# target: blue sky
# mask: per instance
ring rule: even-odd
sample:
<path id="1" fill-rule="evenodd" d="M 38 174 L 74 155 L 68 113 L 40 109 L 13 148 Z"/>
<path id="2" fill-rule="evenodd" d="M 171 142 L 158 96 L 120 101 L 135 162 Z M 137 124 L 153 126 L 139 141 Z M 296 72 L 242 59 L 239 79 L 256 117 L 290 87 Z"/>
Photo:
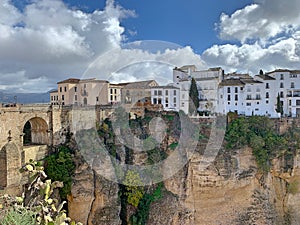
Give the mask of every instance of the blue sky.
<path id="1" fill-rule="evenodd" d="M 218 33 L 216 29 L 221 13 L 231 14 L 238 9 L 240 9 L 253 2 L 250 0 L 227 0 L 225 4 L 223 0 L 218 0 L 203 1 L 195 0 L 162 0 L 143 1 L 139 0 L 120 0 L 116 2 L 125 8 L 133 10 L 136 12 L 136 17 L 128 18 L 122 21 L 122 24 L 126 29 L 125 33 L 128 39 L 127 41 L 146 40 L 159 40 L 173 42 L 182 46 L 190 45 L 197 53 L 201 53 L 212 45 L 224 42 L 218 38 Z M 65 2 L 71 6 L 80 8 L 80 9 L 91 12 L 97 9 L 103 9 L 105 5 L 105 1 L 85 0 L 66 0 Z"/>
<path id="2" fill-rule="evenodd" d="M 215 67 L 222 67 L 226 73 L 233 72 L 249 73 L 254 76 L 261 68 L 265 71 L 271 71 L 278 68 L 300 69 L 300 0 L 229 0 L 225 1 L 217 0 L 204 1 L 196 0 L 165 0 L 161 1 L 121 0 L 0 0 L 0 90 L 26 92 L 44 92 L 56 86 L 56 82 L 71 77 L 85 78 L 91 76 L 102 79 L 110 78 L 114 81 L 132 81 L 140 79 L 161 77 L 168 81 L 171 77 L 171 68 L 175 66 L 179 67 L 188 64 L 195 64 L 199 70 Z"/>

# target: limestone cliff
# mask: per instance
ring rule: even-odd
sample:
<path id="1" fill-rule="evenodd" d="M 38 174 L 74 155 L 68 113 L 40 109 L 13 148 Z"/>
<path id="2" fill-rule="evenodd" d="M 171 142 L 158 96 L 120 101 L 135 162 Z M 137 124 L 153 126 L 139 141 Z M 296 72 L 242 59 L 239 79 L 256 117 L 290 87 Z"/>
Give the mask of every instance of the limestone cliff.
<path id="1" fill-rule="evenodd" d="M 204 139 L 198 145 L 195 151 L 186 165 L 172 177 L 163 181 L 165 190 L 162 198 L 151 203 L 149 212 L 148 225 L 232 225 L 254 224 L 258 225 L 275 224 L 300 224 L 300 153 L 297 149 L 292 155 L 287 156 L 283 154 L 273 159 L 269 172 L 263 172 L 259 169 L 251 148 L 246 146 L 229 151 L 222 147 L 214 161 L 207 166 L 203 168 L 203 152 L 208 141 Z M 70 217 L 89 225 L 97 224 L 131 224 L 120 217 L 122 209 L 120 200 L 118 184 L 106 180 L 88 166 L 83 160 L 79 160 L 74 178 L 71 195 L 69 197 L 69 209 Z M 125 162 L 130 156 L 130 161 L 138 165 L 146 164 L 150 154 L 128 152 L 119 142 L 114 154 Z M 172 128 L 163 141 L 160 147 L 163 152 L 167 154 L 171 151 L 170 146 L 178 141 L 178 130 L 172 119 L 166 124 Z M 143 127 L 132 131 L 137 136 L 144 136 L 150 131 Z M 112 135 L 102 134 L 102 136 L 110 136 L 103 141 L 110 146 L 117 142 Z M 126 207 L 127 219 L 135 213 L 137 209 L 133 209 Z M 203 129 L 201 134 L 206 137 L 210 130 Z M 128 153 L 133 154 L 128 157 Z"/>

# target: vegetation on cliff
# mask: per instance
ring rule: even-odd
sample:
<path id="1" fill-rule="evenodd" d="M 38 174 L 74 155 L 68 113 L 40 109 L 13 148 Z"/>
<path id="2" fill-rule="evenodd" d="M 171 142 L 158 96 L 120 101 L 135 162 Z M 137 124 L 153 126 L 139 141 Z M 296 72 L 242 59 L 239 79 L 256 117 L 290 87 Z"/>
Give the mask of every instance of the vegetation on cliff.
<path id="1" fill-rule="evenodd" d="M 227 150 L 231 151 L 242 147 L 247 145 L 252 148 L 255 158 L 259 168 L 260 169 L 265 172 L 269 171 L 271 164 L 272 159 L 280 156 L 284 156 L 288 160 L 293 156 L 300 143 L 300 135 L 299 128 L 292 126 L 288 131 L 283 134 L 279 134 L 279 133 L 275 128 L 274 120 L 261 116 L 254 116 L 250 117 L 241 117 L 233 119 L 228 125 L 225 136 L 226 144 L 225 146 Z"/>

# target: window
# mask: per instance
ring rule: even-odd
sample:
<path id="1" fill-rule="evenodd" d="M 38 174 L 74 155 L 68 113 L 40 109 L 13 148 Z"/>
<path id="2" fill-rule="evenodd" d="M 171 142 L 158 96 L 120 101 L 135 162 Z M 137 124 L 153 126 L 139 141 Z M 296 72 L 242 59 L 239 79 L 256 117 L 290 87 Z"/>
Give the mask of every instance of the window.
<path id="1" fill-rule="evenodd" d="M 99 97 L 96 97 L 96 102 L 100 101 L 99 100 Z"/>
<path id="2" fill-rule="evenodd" d="M 294 88 L 295 87 L 294 82 L 291 82 L 291 88 Z"/>
<path id="3" fill-rule="evenodd" d="M 154 90 L 154 95 L 157 95 L 157 90 Z"/>
<path id="4" fill-rule="evenodd" d="M 235 87 L 235 93 L 238 93 L 238 87 Z"/>
<path id="5" fill-rule="evenodd" d="M 243 89 L 243 87 L 240 87 L 241 92 Z"/>
<path id="6" fill-rule="evenodd" d="M 117 94 L 117 89 L 114 89 L 114 93 Z"/>
<path id="7" fill-rule="evenodd" d="M 51 101 L 53 101 L 53 96 L 51 96 Z"/>
<path id="8" fill-rule="evenodd" d="M 174 106 L 175 105 L 177 100 L 175 96 L 173 99 Z"/>
<path id="9" fill-rule="evenodd" d="M 284 86 L 282 82 L 280 84 L 280 88 L 284 88 Z"/>
<path id="10" fill-rule="evenodd" d="M 266 104 L 270 103 L 268 102 L 270 101 L 266 100 Z"/>
<path id="11" fill-rule="evenodd" d="M 246 106 L 251 106 L 251 103 L 247 102 L 249 103 L 246 103 Z"/>
<path id="12" fill-rule="evenodd" d="M 65 93 L 67 90 L 66 85 L 64 88 Z"/>
<path id="13" fill-rule="evenodd" d="M 110 94 L 113 94 L 113 89 L 110 89 Z"/>
<path id="14" fill-rule="evenodd" d="M 247 99 L 246 97 L 247 100 L 251 100 L 251 95 L 247 95 Z"/>
<path id="15" fill-rule="evenodd" d="M 271 88 L 269 87 L 269 83 L 266 83 L 266 89 L 267 89 Z"/>
<path id="16" fill-rule="evenodd" d="M 62 92 L 62 87 L 60 87 L 60 92 Z"/>
<path id="17" fill-rule="evenodd" d="M 173 93 L 173 95 L 176 95 L 176 90 L 174 90 Z"/>
<path id="18" fill-rule="evenodd" d="M 77 92 L 77 87 L 74 87 L 74 92 Z"/>
<path id="19" fill-rule="evenodd" d="M 235 97 L 235 101 L 238 101 L 238 95 L 236 93 Z"/>
<path id="20" fill-rule="evenodd" d="M 153 98 L 153 104 L 157 104 L 157 98 Z"/>
<path id="21" fill-rule="evenodd" d="M 114 96 L 114 100 L 117 101 L 117 96 Z"/>
<path id="22" fill-rule="evenodd" d="M 158 90 L 158 95 L 161 96 L 162 95 L 162 91 L 160 90 Z"/>
<path id="23" fill-rule="evenodd" d="M 230 91 L 230 87 L 227 88 L 227 93 L 230 93 L 231 89 Z"/>
<path id="24" fill-rule="evenodd" d="M 259 105 L 259 102 L 257 102 L 257 105 Z"/>
<path id="25" fill-rule="evenodd" d="M 184 102 L 182 102 L 181 106 L 184 107 Z"/>
<path id="26" fill-rule="evenodd" d="M 299 106 L 300 104 L 300 100 L 296 100 L 296 105 Z"/>
<path id="27" fill-rule="evenodd" d="M 262 99 L 261 98 L 260 94 L 256 94 L 256 99 L 258 100 Z"/>
<path id="28" fill-rule="evenodd" d="M 292 102 L 290 99 L 289 102 L 289 106 L 293 105 L 291 104 Z"/>
<path id="29" fill-rule="evenodd" d="M 247 89 L 247 92 L 251 92 L 251 88 L 249 86 Z"/>
<path id="30" fill-rule="evenodd" d="M 64 95 L 62 95 L 62 100 L 64 100 Z"/>
<path id="31" fill-rule="evenodd" d="M 77 101 L 77 95 L 74 96 L 75 101 Z"/>
<path id="32" fill-rule="evenodd" d="M 269 98 L 269 92 L 266 92 L 266 98 Z"/>
<path id="33" fill-rule="evenodd" d="M 283 92 L 281 90 L 280 94 L 280 98 L 283 98 L 284 96 Z"/>
<path id="34" fill-rule="evenodd" d="M 259 111 L 259 109 L 257 108 L 255 108 L 255 111 Z"/>
<path id="35" fill-rule="evenodd" d="M 284 75 L 282 74 L 280 74 L 280 80 L 284 80 Z"/>
<path id="36" fill-rule="evenodd" d="M 231 100 L 231 96 L 229 94 L 227 97 L 228 102 L 229 101 Z"/>
<path id="37" fill-rule="evenodd" d="M 230 105 L 230 102 L 228 102 L 228 105 Z"/>
<path id="38" fill-rule="evenodd" d="M 168 95 L 168 90 L 165 90 L 165 95 Z"/>
<path id="39" fill-rule="evenodd" d="M 113 101 L 113 95 L 110 95 L 110 100 Z"/>

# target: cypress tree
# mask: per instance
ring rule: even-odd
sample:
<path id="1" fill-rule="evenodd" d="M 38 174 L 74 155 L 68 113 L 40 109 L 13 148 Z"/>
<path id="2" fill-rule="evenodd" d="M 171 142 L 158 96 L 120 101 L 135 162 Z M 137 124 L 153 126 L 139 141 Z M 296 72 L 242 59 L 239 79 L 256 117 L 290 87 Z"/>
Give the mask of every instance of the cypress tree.
<path id="1" fill-rule="evenodd" d="M 283 114 L 283 106 L 280 100 L 280 96 L 278 92 L 277 100 L 276 111 L 277 113 L 281 113 L 282 116 Z"/>
<path id="2" fill-rule="evenodd" d="M 193 113 L 197 112 L 197 110 L 199 107 L 199 94 L 196 82 L 194 78 L 192 78 L 191 83 L 190 89 L 189 92 L 189 113 L 191 114 L 195 114 Z"/>

